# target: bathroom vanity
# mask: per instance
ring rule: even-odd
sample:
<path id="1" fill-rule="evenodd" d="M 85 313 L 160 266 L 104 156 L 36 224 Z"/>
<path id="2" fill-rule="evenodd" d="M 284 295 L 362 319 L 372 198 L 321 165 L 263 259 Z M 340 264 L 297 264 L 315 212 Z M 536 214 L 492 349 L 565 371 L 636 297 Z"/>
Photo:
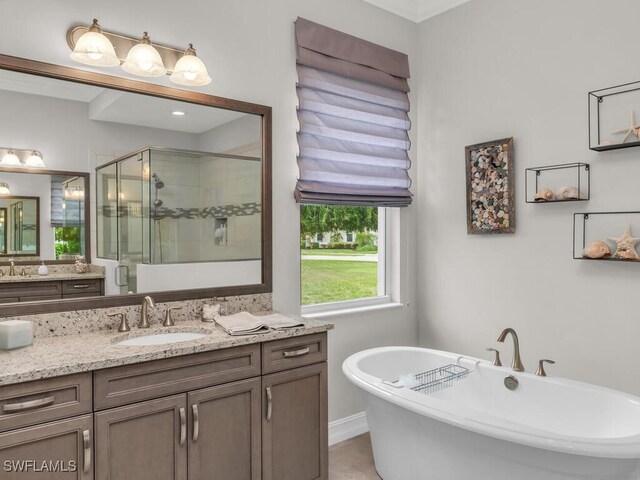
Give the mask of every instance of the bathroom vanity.
<path id="1" fill-rule="evenodd" d="M 327 354 L 326 331 L 333 326 L 320 322 L 308 322 L 306 326 L 287 331 L 241 337 L 230 337 L 215 327 L 199 327 L 210 332 L 204 341 L 134 348 L 114 344 L 114 334 L 101 333 L 47 339 L 21 351 L 0 353 L 0 358 L 7 367 L 0 375 L 0 458 L 4 461 L 33 460 L 38 467 L 60 461 L 58 468 L 66 467 L 70 472 L 51 474 L 45 478 L 169 480 L 220 478 L 227 480 L 241 479 L 306 480 L 327 478 Z M 1 478 L 26 480 L 43 477 L 41 472 L 5 472 Z M 78 349 L 75 356 L 69 349 L 75 345 Z"/>
<path id="2" fill-rule="evenodd" d="M 91 297 L 104 295 L 104 273 L 88 273 L 86 274 L 56 274 L 44 276 L 33 275 L 9 277 L 9 276 L 0 277 L 0 303 L 5 303 L 39 301 Z"/>

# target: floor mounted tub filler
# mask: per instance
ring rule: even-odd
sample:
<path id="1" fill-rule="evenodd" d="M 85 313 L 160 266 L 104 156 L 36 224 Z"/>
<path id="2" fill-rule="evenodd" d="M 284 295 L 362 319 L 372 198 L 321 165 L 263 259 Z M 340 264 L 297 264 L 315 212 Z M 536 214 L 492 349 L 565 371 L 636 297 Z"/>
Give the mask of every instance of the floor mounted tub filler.
<path id="1" fill-rule="evenodd" d="M 369 425 L 376 468 L 383 480 L 640 480 L 640 398 L 609 389 L 564 379 L 513 371 L 508 367 L 495 367 L 488 361 L 430 349 L 409 347 L 383 347 L 362 351 L 351 356 L 343 363 L 343 373 L 361 390 Z"/>

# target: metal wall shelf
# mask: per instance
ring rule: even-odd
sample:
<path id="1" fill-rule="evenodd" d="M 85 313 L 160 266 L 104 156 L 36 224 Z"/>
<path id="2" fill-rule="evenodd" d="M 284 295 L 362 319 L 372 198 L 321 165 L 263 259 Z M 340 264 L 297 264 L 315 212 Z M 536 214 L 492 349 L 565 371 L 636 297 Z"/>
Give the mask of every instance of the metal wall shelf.
<path id="1" fill-rule="evenodd" d="M 613 256 L 616 251 L 616 245 L 614 241 L 608 239 L 608 237 L 619 237 L 623 235 L 627 226 L 631 226 L 631 232 L 632 236 L 640 237 L 640 211 L 612 211 L 610 212 L 590 212 L 574 213 L 573 228 L 573 258 L 577 260 L 602 261 L 628 263 L 640 263 L 640 260 L 621 259 Z M 588 258 L 583 256 L 583 251 L 587 245 L 598 240 L 604 241 L 609 245 L 612 255 L 609 257 L 597 259 Z"/>
<path id="2" fill-rule="evenodd" d="M 549 203 L 561 203 L 587 201 L 590 199 L 590 165 L 585 163 L 569 163 L 563 164 L 525 168 L 525 199 L 526 203 L 544 204 Z M 535 195 L 540 189 L 545 187 L 550 188 L 555 195 L 556 190 L 564 186 L 576 187 L 580 193 L 580 198 L 561 200 L 556 199 L 543 201 L 539 200 L 535 200 Z"/>
<path id="3" fill-rule="evenodd" d="M 600 152 L 640 146 L 640 128 L 626 136 L 624 129 L 640 125 L 640 82 L 633 82 L 588 92 L 588 99 L 589 149 Z M 615 133 L 618 129 L 623 129 L 623 133 Z"/>

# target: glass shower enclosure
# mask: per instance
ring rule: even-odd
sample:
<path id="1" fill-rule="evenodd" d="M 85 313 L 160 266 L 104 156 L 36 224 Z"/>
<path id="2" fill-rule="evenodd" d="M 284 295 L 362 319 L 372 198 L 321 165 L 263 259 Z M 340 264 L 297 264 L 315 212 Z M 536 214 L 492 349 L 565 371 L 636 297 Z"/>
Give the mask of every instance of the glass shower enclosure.
<path id="1" fill-rule="evenodd" d="M 261 158 L 257 157 L 147 147 L 120 157 L 96 169 L 97 190 L 97 257 L 117 262 L 115 280 L 121 294 L 139 292 L 136 270 L 140 264 L 162 264 L 249 260 L 261 259 Z"/>

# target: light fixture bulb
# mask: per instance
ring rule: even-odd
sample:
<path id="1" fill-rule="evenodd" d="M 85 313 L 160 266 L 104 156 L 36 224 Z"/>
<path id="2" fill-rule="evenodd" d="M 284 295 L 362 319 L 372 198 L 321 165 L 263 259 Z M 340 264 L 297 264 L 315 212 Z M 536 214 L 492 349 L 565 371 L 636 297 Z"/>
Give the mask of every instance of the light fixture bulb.
<path id="1" fill-rule="evenodd" d="M 174 111 L 173 110 L 172 115 L 177 116 L 185 116 L 186 114 L 186 112 L 182 111 Z"/>
<path id="2" fill-rule="evenodd" d="M 6 183 L 2 182 L 1 184 L 0 182 L 0 195 L 10 195 L 10 189 L 8 183 Z"/>
<path id="3" fill-rule="evenodd" d="M 197 56 L 192 44 L 189 45 L 184 54 L 177 62 L 170 78 L 173 82 L 181 85 L 192 86 L 203 86 L 209 84 L 212 80 L 208 73 L 205 65 Z"/>
<path id="4" fill-rule="evenodd" d="M 152 77 L 160 77 L 166 74 L 167 70 L 164 66 L 162 59 L 159 53 L 151 44 L 150 37 L 145 31 L 140 43 L 131 48 L 121 68 L 126 72 L 137 76 Z"/>
<path id="5" fill-rule="evenodd" d="M 36 168 L 44 168 L 45 164 L 42 157 L 40 153 L 34 150 L 25 161 L 24 167 Z"/>
<path id="6" fill-rule="evenodd" d="M 96 18 L 87 31 L 78 40 L 73 51 L 70 55 L 72 59 L 80 63 L 94 66 L 111 67 L 121 65 L 111 41 L 103 34 Z"/>
<path id="7" fill-rule="evenodd" d="M 5 154 L 0 162 L 1 167 L 2 166 L 11 166 L 9 167 L 18 166 L 22 166 L 22 164 L 20 160 L 17 155 L 16 155 L 12 149 L 10 149 L 7 154 Z"/>

